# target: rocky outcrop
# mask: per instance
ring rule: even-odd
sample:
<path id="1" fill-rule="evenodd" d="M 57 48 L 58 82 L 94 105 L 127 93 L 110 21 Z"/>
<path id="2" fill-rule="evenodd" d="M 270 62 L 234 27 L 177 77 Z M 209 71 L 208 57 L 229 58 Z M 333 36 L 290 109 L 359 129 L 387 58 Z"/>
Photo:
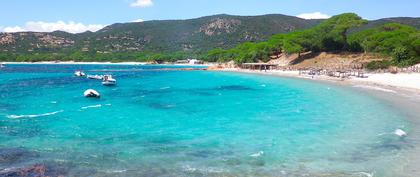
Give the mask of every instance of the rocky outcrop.
<path id="1" fill-rule="evenodd" d="M 199 31 L 202 32 L 208 36 L 219 35 L 223 33 L 228 33 L 226 34 L 232 33 L 235 31 L 236 27 L 237 26 L 241 24 L 241 22 L 240 20 L 232 19 L 228 19 L 216 18 L 209 23 L 201 27 Z"/>
<path id="2" fill-rule="evenodd" d="M 76 42 L 72 39 L 67 37 L 58 36 L 52 33 L 30 32 L 19 32 L 15 33 L 0 33 L 0 51 L 22 51 L 29 52 L 33 51 L 37 49 L 49 48 L 53 49 L 54 48 L 65 48 L 73 46 Z"/>
<path id="3" fill-rule="evenodd" d="M 15 42 L 15 37 L 14 39 L 13 34 L 9 33 L 0 33 L 0 44 L 2 45 L 7 44 L 11 44 Z"/>

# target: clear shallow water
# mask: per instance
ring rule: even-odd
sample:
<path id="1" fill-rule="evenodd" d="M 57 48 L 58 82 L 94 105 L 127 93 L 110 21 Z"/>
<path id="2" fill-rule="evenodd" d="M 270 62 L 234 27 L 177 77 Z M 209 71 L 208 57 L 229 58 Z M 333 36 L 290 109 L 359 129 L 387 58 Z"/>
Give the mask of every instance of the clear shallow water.
<path id="1" fill-rule="evenodd" d="M 39 163 L 57 166 L 68 176 L 248 176 L 298 176 L 307 174 L 313 176 L 364 176 L 368 173 L 380 176 L 393 176 L 401 171 L 401 165 L 407 162 L 402 154 L 411 147 L 411 143 L 392 134 L 396 128 L 402 128 L 409 132 L 410 126 L 398 111 L 366 95 L 347 88 L 302 80 L 232 73 L 201 71 L 160 71 L 152 70 L 163 66 L 73 65 L 11 65 L 0 70 L 0 156 L 11 151 L 23 151 L 14 158 L 0 158 L 0 169 L 23 167 Z M 104 87 L 98 81 L 72 77 L 72 73 L 80 68 L 89 74 L 112 73 L 118 81 L 118 87 Z M 98 90 L 102 94 L 102 99 L 88 99 L 83 97 L 83 91 L 90 88 Z"/>

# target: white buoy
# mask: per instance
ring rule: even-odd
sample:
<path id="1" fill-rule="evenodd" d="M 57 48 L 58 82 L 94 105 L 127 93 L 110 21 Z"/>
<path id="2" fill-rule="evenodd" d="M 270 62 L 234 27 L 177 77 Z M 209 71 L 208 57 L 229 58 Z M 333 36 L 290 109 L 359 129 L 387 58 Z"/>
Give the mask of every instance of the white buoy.
<path id="1" fill-rule="evenodd" d="M 394 133 L 394 134 L 398 136 L 403 137 L 407 136 L 407 133 L 404 131 L 400 129 L 396 129 Z"/>
<path id="2" fill-rule="evenodd" d="M 97 91 L 92 89 L 89 89 L 85 91 L 84 94 L 85 97 L 92 97 L 99 98 L 100 96 L 100 95 Z"/>

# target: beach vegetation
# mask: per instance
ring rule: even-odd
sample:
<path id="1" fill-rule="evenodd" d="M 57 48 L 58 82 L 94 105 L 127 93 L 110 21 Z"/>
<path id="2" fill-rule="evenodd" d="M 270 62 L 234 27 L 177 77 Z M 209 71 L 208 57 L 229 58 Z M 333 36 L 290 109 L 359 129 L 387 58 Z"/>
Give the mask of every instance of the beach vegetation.
<path id="1" fill-rule="evenodd" d="M 336 15 L 314 27 L 308 29 L 296 31 L 285 34 L 278 34 L 273 36 L 268 40 L 264 42 L 248 42 L 240 44 L 233 48 L 228 50 L 218 49 L 211 50 L 204 58 L 209 59 L 208 61 L 216 61 L 223 62 L 232 60 L 239 64 L 247 62 L 265 62 L 269 60 L 271 55 L 277 55 L 281 53 L 292 54 L 298 54 L 298 58 L 302 52 L 351 52 L 378 53 L 383 55 L 392 57 L 392 61 L 375 61 L 366 66 L 370 69 L 379 69 L 388 67 L 392 65 L 402 67 L 412 65 L 420 62 L 420 32 L 416 28 L 409 26 L 396 23 L 388 23 L 372 28 L 362 30 L 355 32 L 350 32 L 351 30 L 360 27 L 368 22 L 352 12 L 339 15 Z"/>
<path id="2" fill-rule="evenodd" d="M 420 46 L 420 31 L 412 27 L 396 23 L 390 23 L 378 27 L 361 31 L 350 35 L 349 40 L 353 51 L 368 52 L 372 52 L 385 54 L 392 57 L 393 59 L 392 63 L 393 65 L 402 67 L 412 65 L 420 62 L 420 54 L 419 50 Z"/>
<path id="3" fill-rule="evenodd" d="M 389 68 L 392 64 L 393 63 L 389 60 L 383 60 L 381 61 L 373 61 L 368 63 L 366 67 L 366 69 L 371 70 L 385 69 Z"/>

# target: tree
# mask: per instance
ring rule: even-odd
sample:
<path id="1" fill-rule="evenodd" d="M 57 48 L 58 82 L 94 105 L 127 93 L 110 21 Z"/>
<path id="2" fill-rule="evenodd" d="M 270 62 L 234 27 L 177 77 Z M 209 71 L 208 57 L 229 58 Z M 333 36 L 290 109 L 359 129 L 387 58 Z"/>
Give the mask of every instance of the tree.
<path id="1" fill-rule="evenodd" d="M 394 60 L 393 64 L 400 66 L 405 66 L 415 64 L 420 62 L 420 31 L 412 27 L 395 23 L 388 23 L 375 28 L 361 31 L 353 34 L 349 36 L 349 43 L 353 45 L 359 45 L 364 52 L 374 52 L 392 56 Z"/>
<path id="2" fill-rule="evenodd" d="M 397 61 L 399 63 L 405 60 L 408 60 L 410 57 L 406 48 L 404 47 L 398 47 L 393 50 L 393 59 Z"/>
<path id="3" fill-rule="evenodd" d="M 348 30 L 351 28 L 357 27 L 368 22 L 363 19 L 356 14 L 352 13 L 346 13 L 344 14 L 336 15 L 325 21 L 315 28 L 316 32 L 321 35 L 322 47 L 323 45 L 324 50 L 348 50 L 349 46 L 347 40 Z"/>
<path id="4" fill-rule="evenodd" d="M 288 40 L 284 41 L 283 46 L 284 51 L 289 54 L 295 53 L 299 53 L 298 54 L 300 58 L 300 54 L 302 51 L 303 47 L 297 43 L 292 41 L 286 41 Z"/>

